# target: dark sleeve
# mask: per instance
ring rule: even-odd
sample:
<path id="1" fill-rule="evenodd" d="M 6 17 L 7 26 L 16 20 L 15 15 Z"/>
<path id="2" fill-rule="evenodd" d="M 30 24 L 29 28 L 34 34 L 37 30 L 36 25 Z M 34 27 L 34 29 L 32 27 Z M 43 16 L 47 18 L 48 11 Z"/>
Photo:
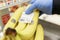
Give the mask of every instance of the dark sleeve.
<path id="1" fill-rule="evenodd" d="M 53 7 L 52 14 L 60 14 L 60 0 L 53 0 Z"/>

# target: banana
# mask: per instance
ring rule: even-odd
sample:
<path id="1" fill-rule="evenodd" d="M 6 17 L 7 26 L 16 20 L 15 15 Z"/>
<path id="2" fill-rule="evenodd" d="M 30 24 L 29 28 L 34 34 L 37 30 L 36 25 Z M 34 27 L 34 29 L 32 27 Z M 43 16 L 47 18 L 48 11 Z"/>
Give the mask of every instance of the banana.
<path id="1" fill-rule="evenodd" d="M 17 23 L 17 22 L 19 19 L 22 13 L 26 7 L 19 7 L 14 14 L 9 20 L 7 24 L 5 26 L 3 30 L 4 33 L 5 31 L 8 27 L 13 28 L 14 28 Z"/>
<path id="2" fill-rule="evenodd" d="M 6 35 L 0 39 L 1 40 L 21 40 L 20 36 L 19 35 L 13 36 L 10 35 L 6 36 Z"/>
<path id="3" fill-rule="evenodd" d="M 28 39 L 30 40 L 34 40 L 34 36 L 33 34 L 32 38 Z"/>
<path id="4" fill-rule="evenodd" d="M 44 40 L 44 32 L 42 27 L 41 24 L 38 24 L 35 37 L 35 40 Z"/>
<path id="5" fill-rule="evenodd" d="M 21 24 L 20 22 L 20 26 L 19 24 L 17 28 L 16 26 L 16 32 L 18 29 L 18 32 L 20 35 L 22 39 L 28 39 L 32 37 L 32 36 L 35 32 L 38 21 L 39 12 L 37 11 L 33 13 L 35 13 L 35 14 L 33 18 L 33 22 L 30 24 L 25 25 L 27 24 Z M 37 13 L 38 13 L 38 14 L 37 15 Z"/>
<path id="6" fill-rule="evenodd" d="M 18 33 L 23 30 L 25 29 L 23 28 L 25 28 L 27 24 L 22 22 L 19 22 L 16 28 L 15 29 L 17 32 Z"/>
<path id="7" fill-rule="evenodd" d="M 17 34 L 15 38 L 15 40 L 21 40 L 20 36 Z"/>
<path id="8" fill-rule="evenodd" d="M 19 33 L 22 39 L 27 39 L 28 37 L 28 39 L 32 37 L 34 34 L 35 33 L 38 22 L 39 11 L 35 11 L 34 13 L 33 11 L 34 15 L 33 20 L 31 24 L 27 24 L 26 28 L 22 31 Z"/>
<path id="9" fill-rule="evenodd" d="M 1 40 L 10 40 L 10 37 L 5 35 L 5 36 L 2 37 Z M 11 38 L 11 40 L 12 40 L 12 39 Z M 13 40 L 14 40 L 14 39 L 13 38 Z"/>
<path id="10" fill-rule="evenodd" d="M 38 23 L 39 11 L 34 10 L 36 11 L 32 12 L 34 13 L 34 16 L 32 20 L 32 23 L 28 24 L 20 22 L 19 23 L 17 27 L 15 28 L 18 34 L 20 34 L 20 35 L 22 39 L 23 40 L 30 39 L 34 34 Z M 29 7 L 28 5 L 27 9 Z"/>
<path id="11" fill-rule="evenodd" d="M 18 25 L 15 27 L 15 29 L 18 33 L 23 30 L 24 30 L 25 26 L 26 28 L 27 23 L 22 23 L 24 22 L 19 21 Z M 30 5 L 26 8 L 27 9 Z M 25 5 L 25 7 L 26 7 L 26 6 Z M 23 9 L 24 9 L 24 8 L 23 7 Z"/>
<path id="12" fill-rule="evenodd" d="M 30 39 L 26 39 L 29 40 L 34 40 L 34 34 Z M 25 40 L 25 39 L 24 38 L 24 40 Z"/>

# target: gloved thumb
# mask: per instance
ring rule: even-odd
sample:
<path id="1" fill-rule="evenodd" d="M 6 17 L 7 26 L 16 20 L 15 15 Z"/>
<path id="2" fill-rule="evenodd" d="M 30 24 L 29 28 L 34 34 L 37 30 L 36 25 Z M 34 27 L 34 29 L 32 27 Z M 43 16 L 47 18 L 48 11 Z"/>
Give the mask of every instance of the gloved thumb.
<path id="1" fill-rule="evenodd" d="M 32 13 L 35 8 L 36 8 L 36 4 L 34 3 L 32 4 L 31 5 L 25 12 L 27 14 L 28 14 Z"/>

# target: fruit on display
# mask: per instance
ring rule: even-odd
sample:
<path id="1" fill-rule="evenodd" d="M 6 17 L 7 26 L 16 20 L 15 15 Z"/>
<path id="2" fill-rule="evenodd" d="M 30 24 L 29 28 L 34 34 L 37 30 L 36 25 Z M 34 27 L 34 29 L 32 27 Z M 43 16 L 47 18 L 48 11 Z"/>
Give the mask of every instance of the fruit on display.
<path id="1" fill-rule="evenodd" d="M 0 11 L 0 23 L 2 27 L 4 27 L 10 18 L 10 16 L 8 8 L 1 10 Z"/>
<path id="2" fill-rule="evenodd" d="M 38 23 L 39 11 L 36 10 L 32 13 L 34 13 L 34 16 L 32 20 L 32 23 L 28 24 L 30 23 L 22 23 L 22 25 L 21 22 L 19 22 L 20 24 L 18 24 L 17 28 L 16 26 L 16 31 L 17 31 L 19 35 L 20 33 L 21 38 L 24 40 L 28 39 L 32 37 L 36 30 L 36 27 Z M 22 26 L 23 28 L 21 31 Z M 28 5 L 28 7 L 29 7 L 29 6 Z M 20 29 L 20 27 L 21 27 L 21 28 Z M 28 31 L 28 29 L 29 29 L 29 30 Z"/>
<path id="3" fill-rule="evenodd" d="M 21 31 L 17 30 L 19 29 L 19 27 L 16 29 L 22 38 L 26 39 L 27 38 L 31 38 L 35 32 L 36 30 L 37 25 L 38 23 L 39 11 L 32 12 L 34 13 L 34 16 L 32 20 L 32 23 L 26 25 L 26 27 Z M 23 23 L 22 25 L 24 26 Z"/>
<path id="4" fill-rule="evenodd" d="M 8 36 L 5 35 L 4 37 L 0 38 L 0 40 L 21 40 L 21 39 L 19 35 L 16 35 L 16 37 L 10 35 Z"/>
<path id="5" fill-rule="evenodd" d="M 10 12 L 15 12 L 19 7 L 20 6 L 17 5 L 13 6 L 9 8 L 10 10 Z"/>
<path id="6" fill-rule="evenodd" d="M 17 34 L 15 38 L 15 40 L 21 40 L 20 36 Z"/>
<path id="7" fill-rule="evenodd" d="M 22 6 L 24 7 L 20 7 L 15 11 L 14 15 L 13 15 L 5 26 L 3 30 L 4 33 L 7 28 L 12 28 L 16 30 L 18 35 L 18 36 L 15 38 L 19 40 L 19 38 L 20 36 L 21 40 L 44 40 L 44 34 L 43 29 L 41 25 L 42 24 L 38 24 L 39 12 L 40 11 L 36 10 L 33 11 L 34 15 L 31 23 L 26 23 L 18 21 L 21 16 L 24 11 L 25 11 L 26 7 L 26 6 Z M 29 6 L 31 5 L 27 6 L 27 9 Z M 18 26 L 17 23 L 17 21 L 18 22 Z"/>
<path id="8" fill-rule="evenodd" d="M 1 19 L 2 17 L 2 21 L 3 25 L 7 25 L 6 24 L 10 18 L 10 14 L 4 14 L 6 15 L 2 15 Z"/>
<path id="9" fill-rule="evenodd" d="M 19 7 L 14 13 L 14 15 L 10 18 L 8 22 L 5 26 L 3 30 L 3 33 L 8 27 L 13 28 L 14 28 L 16 24 L 21 16 L 22 12 L 24 11 L 25 7 Z"/>
<path id="10" fill-rule="evenodd" d="M 44 33 L 43 28 L 41 24 L 38 24 L 36 31 L 35 40 L 44 40 Z"/>

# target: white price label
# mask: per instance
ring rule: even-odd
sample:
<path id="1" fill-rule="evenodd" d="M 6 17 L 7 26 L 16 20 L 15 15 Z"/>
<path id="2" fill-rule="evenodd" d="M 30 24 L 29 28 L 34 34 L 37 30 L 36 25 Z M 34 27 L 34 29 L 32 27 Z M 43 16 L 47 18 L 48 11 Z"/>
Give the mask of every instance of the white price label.
<path id="1" fill-rule="evenodd" d="M 31 23 L 34 15 L 34 13 L 28 14 L 30 15 L 26 14 L 24 13 L 26 12 L 23 12 L 21 17 L 19 21 L 22 22 L 27 23 Z"/>

